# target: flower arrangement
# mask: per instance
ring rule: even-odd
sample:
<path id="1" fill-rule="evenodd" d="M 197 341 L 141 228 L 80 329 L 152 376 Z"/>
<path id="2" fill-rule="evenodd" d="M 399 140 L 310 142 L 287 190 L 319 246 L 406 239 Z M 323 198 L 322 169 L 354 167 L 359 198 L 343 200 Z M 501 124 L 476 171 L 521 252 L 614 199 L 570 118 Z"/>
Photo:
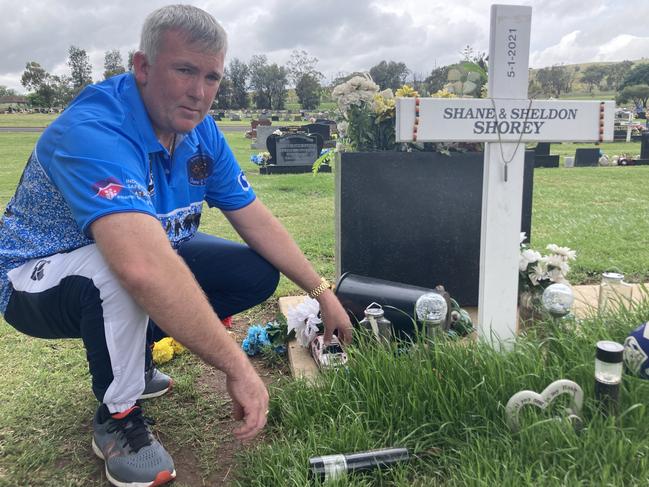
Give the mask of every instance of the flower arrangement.
<path id="1" fill-rule="evenodd" d="M 269 322 L 264 325 L 253 325 L 249 327 L 247 336 L 242 343 L 242 349 L 250 356 L 254 356 L 268 348 L 272 349 L 275 353 L 282 354 L 286 352 L 286 347 L 284 343 L 285 337 L 284 328 L 281 323 L 274 321 Z"/>
<path id="2" fill-rule="evenodd" d="M 396 108 L 396 98 L 403 97 L 420 97 L 419 93 L 411 86 L 405 85 L 393 92 L 389 89 L 380 91 L 379 86 L 373 82 L 369 75 L 356 76 L 334 88 L 331 95 L 337 104 L 340 113 L 337 128 L 339 135 L 336 147 L 336 152 L 353 151 L 415 151 L 434 151 L 448 154 L 451 151 L 457 151 L 476 150 L 476 144 L 458 143 L 397 143 L 395 136 Z M 442 89 L 431 95 L 432 97 L 453 98 L 458 96 L 446 89 Z M 318 168 L 314 166 L 314 174 Z"/>
<path id="3" fill-rule="evenodd" d="M 251 162 L 260 166 L 264 166 L 268 165 L 269 161 L 270 161 L 271 155 L 269 152 L 261 152 L 259 153 L 250 157 Z"/>
<path id="4" fill-rule="evenodd" d="M 184 353 L 186 349 L 183 345 L 171 337 L 166 337 L 156 342 L 155 341 L 152 351 L 153 360 L 155 364 L 161 364 L 169 361 L 176 355 Z"/>
<path id="5" fill-rule="evenodd" d="M 320 333 L 325 329 L 320 314 L 320 310 L 318 301 L 309 297 L 305 297 L 304 301 L 298 305 L 288 310 L 287 315 L 287 335 L 294 331 L 298 343 L 304 347 L 308 347 L 319 331 Z"/>
<path id="6" fill-rule="evenodd" d="M 576 252 L 567 247 L 561 247 L 555 244 L 549 244 L 546 248 L 550 253 L 543 255 L 537 251 L 529 248 L 524 242 L 526 234 L 522 231 L 520 241 L 519 280 L 519 291 L 533 291 L 537 290 L 541 291 L 553 283 L 566 283 L 568 282 L 566 277 L 570 270 L 569 262 L 576 260 Z"/>

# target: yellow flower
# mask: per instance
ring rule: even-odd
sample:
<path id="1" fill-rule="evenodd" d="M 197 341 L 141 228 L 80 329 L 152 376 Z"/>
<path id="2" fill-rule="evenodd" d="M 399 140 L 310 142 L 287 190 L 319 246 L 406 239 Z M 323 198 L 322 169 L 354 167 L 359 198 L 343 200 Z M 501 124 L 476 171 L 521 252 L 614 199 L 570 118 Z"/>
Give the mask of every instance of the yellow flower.
<path id="1" fill-rule="evenodd" d="M 387 99 L 379 94 L 374 96 L 374 111 L 377 116 L 377 120 L 381 120 L 390 118 L 395 115 L 395 99 Z"/>
<path id="2" fill-rule="evenodd" d="M 397 97 L 420 97 L 419 93 L 410 86 L 408 85 L 403 85 L 402 87 L 396 90 L 395 95 Z"/>
<path id="3" fill-rule="evenodd" d="M 430 96 L 437 98 L 457 98 L 457 95 L 453 94 L 444 88 L 440 90 L 439 90 Z"/>
<path id="4" fill-rule="evenodd" d="M 179 342 L 172 338 L 172 344 L 173 350 L 175 354 L 181 354 L 185 352 L 187 350 L 186 347 Z"/>
<path id="5" fill-rule="evenodd" d="M 157 364 L 161 364 L 169 361 L 173 358 L 174 352 L 173 343 L 173 339 L 169 337 L 166 337 L 155 343 L 152 351 L 153 361 Z"/>

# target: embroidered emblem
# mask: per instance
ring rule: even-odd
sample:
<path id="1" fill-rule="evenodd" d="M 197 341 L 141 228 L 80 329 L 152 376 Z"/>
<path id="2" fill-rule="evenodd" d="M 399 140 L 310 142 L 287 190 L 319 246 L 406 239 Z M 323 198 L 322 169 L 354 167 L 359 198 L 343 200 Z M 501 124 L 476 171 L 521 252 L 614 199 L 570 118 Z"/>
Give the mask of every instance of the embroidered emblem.
<path id="1" fill-rule="evenodd" d="M 199 154 L 192 157 L 188 160 L 188 175 L 189 183 L 193 185 L 205 185 L 207 178 L 212 174 L 213 160 L 208 156 L 203 154 Z"/>

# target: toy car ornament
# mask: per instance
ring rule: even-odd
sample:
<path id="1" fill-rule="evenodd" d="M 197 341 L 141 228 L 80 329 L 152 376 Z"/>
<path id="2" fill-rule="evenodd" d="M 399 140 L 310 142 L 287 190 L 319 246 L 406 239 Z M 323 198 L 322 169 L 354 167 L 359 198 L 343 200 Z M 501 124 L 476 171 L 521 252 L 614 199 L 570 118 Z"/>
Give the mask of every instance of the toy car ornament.
<path id="1" fill-rule="evenodd" d="M 334 335 L 327 346 L 324 345 L 324 334 L 318 334 L 311 342 L 310 347 L 311 355 L 319 368 L 337 368 L 346 364 L 348 359 L 346 354 L 343 349 L 338 338 Z"/>

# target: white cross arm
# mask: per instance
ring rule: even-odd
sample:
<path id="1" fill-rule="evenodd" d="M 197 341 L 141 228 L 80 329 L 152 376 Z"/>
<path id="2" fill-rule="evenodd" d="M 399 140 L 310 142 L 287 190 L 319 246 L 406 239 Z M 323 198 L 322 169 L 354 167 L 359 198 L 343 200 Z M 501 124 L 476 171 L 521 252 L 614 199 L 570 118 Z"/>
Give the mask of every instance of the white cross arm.
<path id="1" fill-rule="evenodd" d="M 401 142 L 521 142 L 541 141 L 546 142 L 579 141 L 583 142 L 613 140 L 615 102 L 495 99 L 397 98 L 396 103 L 396 141 Z"/>

